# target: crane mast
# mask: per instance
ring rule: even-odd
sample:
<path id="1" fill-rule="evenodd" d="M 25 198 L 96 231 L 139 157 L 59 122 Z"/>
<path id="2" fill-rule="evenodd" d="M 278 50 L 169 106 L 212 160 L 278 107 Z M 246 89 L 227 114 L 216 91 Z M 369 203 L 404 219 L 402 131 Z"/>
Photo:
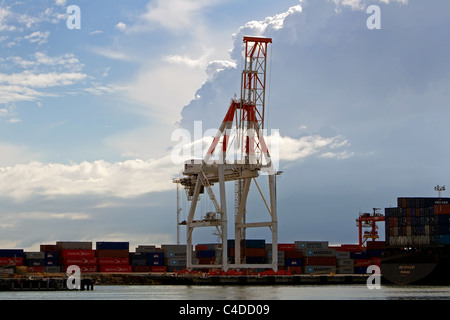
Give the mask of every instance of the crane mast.
<path id="1" fill-rule="evenodd" d="M 230 268 L 271 268 L 277 272 L 278 229 L 276 195 L 276 175 L 268 148 L 265 141 L 263 131 L 265 124 L 266 76 L 268 45 L 273 42 L 271 38 L 249 37 L 244 37 L 244 63 L 241 80 L 241 99 L 232 99 L 227 112 L 202 162 L 191 160 L 186 162 L 183 173 L 184 177 L 177 180 L 186 190 L 190 201 L 189 215 L 186 223 L 187 265 L 188 270 L 195 268 L 221 268 L 226 271 Z M 193 230 L 203 227 L 214 227 L 221 240 L 221 256 L 214 265 L 193 265 L 192 260 L 192 252 Z M 246 264 L 245 257 L 245 236 L 247 228 L 269 228 L 272 235 L 272 263 L 262 264 Z M 228 258 L 228 220 L 225 183 L 229 181 L 235 181 L 235 257 L 234 262 Z M 247 223 L 246 216 L 250 214 L 247 210 L 247 198 L 252 184 L 255 185 L 269 213 L 267 221 Z M 198 199 L 205 190 L 214 206 L 216 212 L 209 212 L 200 219 L 195 219 Z M 269 181 L 269 193 L 265 195 L 257 181 L 261 171 L 266 171 Z M 219 183 L 219 193 L 216 197 L 212 185 Z M 234 159 L 230 161 L 227 157 L 233 151 Z M 234 142 L 234 150 L 230 140 Z"/>

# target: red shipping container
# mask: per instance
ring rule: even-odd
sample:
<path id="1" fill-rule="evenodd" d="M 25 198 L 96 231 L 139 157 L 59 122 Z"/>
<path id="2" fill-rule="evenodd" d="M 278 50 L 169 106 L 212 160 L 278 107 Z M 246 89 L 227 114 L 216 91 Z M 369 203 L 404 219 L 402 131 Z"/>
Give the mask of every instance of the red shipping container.
<path id="1" fill-rule="evenodd" d="M 100 272 L 111 273 L 128 273 L 132 272 L 132 266 L 128 265 L 129 266 L 121 265 L 123 266 L 109 265 L 101 265 L 103 266 L 99 266 Z"/>
<path id="2" fill-rule="evenodd" d="M 363 267 L 370 266 L 371 264 L 371 260 L 369 259 L 355 259 L 354 262 L 354 267 Z"/>
<path id="3" fill-rule="evenodd" d="M 129 265 L 129 258 L 116 258 L 104 257 L 102 258 L 97 258 L 97 261 L 98 265 Z"/>
<path id="4" fill-rule="evenodd" d="M 281 251 L 288 251 L 295 250 L 295 244 L 291 243 L 287 243 L 283 244 L 278 244 L 278 250 Z"/>
<path id="5" fill-rule="evenodd" d="M 385 241 L 369 241 L 365 243 L 368 250 L 379 250 L 384 248 L 385 246 Z"/>
<path id="6" fill-rule="evenodd" d="M 0 257 L 0 266 L 11 265 L 23 266 L 23 258 L 5 257 Z"/>
<path id="7" fill-rule="evenodd" d="M 245 248 L 245 256 L 248 257 L 265 257 L 266 253 L 265 249 L 263 248 Z"/>
<path id="8" fill-rule="evenodd" d="M 332 265 L 336 265 L 336 258 L 334 257 L 304 257 L 303 260 L 304 265 L 325 265 L 327 266 Z"/>
<path id="9" fill-rule="evenodd" d="M 339 250 L 335 249 L 338 251 L 343 251 L 356 252 L 360 251 L 359 245 L 357 244 L 343 244 Z"/>
<path id="10" fill-rule="evenodd" d="M 125 250 L 127 249 L 123 250 L 96 250 L 96 257 L 99 258 L 109 257 L 110 258 L 129 258 L 129 250 Z"/>
<path id="11" fill-rule="evenodd" d="M 91 265 L 95 265 L 97 264 L 97 260 L 94 256 L 94 258 L 63 258 L 62 261 L 62 265 L 67 266 L 71 265 L 84 266 Z"/>
<path id="12" fill-rule="evenodd" d="M 380 267 L 381 265 L 381 259 L 377 257 L 372 257 L 374 258 L 370 258 L 370 263 L 371 265 L 375 265 Z"/>
<path id="13" fill-rule="evenodd" d="M 290 251 L 285 251 L 285 259 L 298 259 L 302 258 L 302 251 L 300 250 L 292 250 Z"/>
<path id="14" fill-rule="evenodd" d="M 28 266 L 27 269 L 28 272 L 33 273 L 44 273 L 45 271 L 45 266 Z"/>
<path id="15" fill-rule="evenodd" d="M 152 267 L 149 266 L 132 266 L 132 272 L 144 273 L 145 271 L 145 273 L 150 272 L 150 268 Z"/>
<path id="16" fill-rule="evenodd" d="M 97 271 L 97 266 L 95 265 L 79 265 L 80 271 L 82 273 L 96 273 Z M 64 272 L 67 272 L 67 268 L 70 266 L 64 266 Z"/>
<path id="17" fill-rule="evenodd" d="M 208 246 L 205 244 L 199 244 L 195 246 L 195 251 L 208 250 Z"/>
<path id="18" fill-rule="evenodd" d="M 302 274 L 303 272 L 303 268 L 300 266 L 289 266 L 286 271 L 291 274 Z"/>
<path id="19" fill-rule="evenodd" d="M 163 273 L 167 272 L 167 267 L 165 266 L 153 266 L 150 268 L 150 272 L 157 273 Z"/>
<path id="20" fill-rule="evenodd" d="M 95 258 L 95 251 L 93 250 L 62 250 L 61 253 L 61 257 L 66 258 L 78 257 L 89 258 Z"/>
<path id="21" fill-rule="evenodd" d="M 207 257 L 205 258 L 197 258 L 199 262 L 199 264 L 205 265 L 214 264 L 215 264 L 215 258 Z"/>

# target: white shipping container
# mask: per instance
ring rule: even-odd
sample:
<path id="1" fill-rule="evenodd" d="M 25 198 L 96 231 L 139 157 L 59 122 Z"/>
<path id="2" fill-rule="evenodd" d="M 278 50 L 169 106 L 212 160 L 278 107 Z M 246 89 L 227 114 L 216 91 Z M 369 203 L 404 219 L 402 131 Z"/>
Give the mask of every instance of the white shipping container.
<path id="1" fill-rule="evenodd" d="M 336 265 L 339 267 L 352 267 L 353 269 L 354 264 L 354 260 L 352 259 L 337 259 L 336 261 Z"/>

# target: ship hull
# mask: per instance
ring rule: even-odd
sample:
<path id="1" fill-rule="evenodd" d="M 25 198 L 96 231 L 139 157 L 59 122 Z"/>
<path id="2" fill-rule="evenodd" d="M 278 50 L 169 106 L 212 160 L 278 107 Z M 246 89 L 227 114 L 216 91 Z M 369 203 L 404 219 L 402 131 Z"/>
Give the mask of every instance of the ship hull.
<path id="1" fill-rule="evenodd" d="M 450 252 L 446 249 L 429 247 L 431 248 L 423 248 L 406 251 L 403 249 L 387 249 L 381 260 L 381 271 L 383 278 L 386 282 L 401 285 L 408 285 L 412 284 L 419 285 L 450 285 Z"/>

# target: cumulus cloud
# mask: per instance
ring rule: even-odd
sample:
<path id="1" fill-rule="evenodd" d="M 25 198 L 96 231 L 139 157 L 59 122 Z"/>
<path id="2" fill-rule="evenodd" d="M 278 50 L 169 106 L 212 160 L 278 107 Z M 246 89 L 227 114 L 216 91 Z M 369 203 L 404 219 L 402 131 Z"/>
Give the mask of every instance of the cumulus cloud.
<path id="1" fill-rule="evenodd" d="M 128 160 L 123 162 L 109 163 L 105 161 L 85 162 L 74 164 L 43 163 L 34 161 L 29 163 L 0 168 L 0 194 L 19 201 L 35 196 L 42 196 L 50 198 L 72 195 L 96 195 L 120 197 L 125 198 L 134 197 L 148 193 L 165 191 L 174 188 L 171 179 L 177 172 L 179 168 L 171 162 L 170 156 L 161 159 L 145 161 L 141 160 Z"/>

